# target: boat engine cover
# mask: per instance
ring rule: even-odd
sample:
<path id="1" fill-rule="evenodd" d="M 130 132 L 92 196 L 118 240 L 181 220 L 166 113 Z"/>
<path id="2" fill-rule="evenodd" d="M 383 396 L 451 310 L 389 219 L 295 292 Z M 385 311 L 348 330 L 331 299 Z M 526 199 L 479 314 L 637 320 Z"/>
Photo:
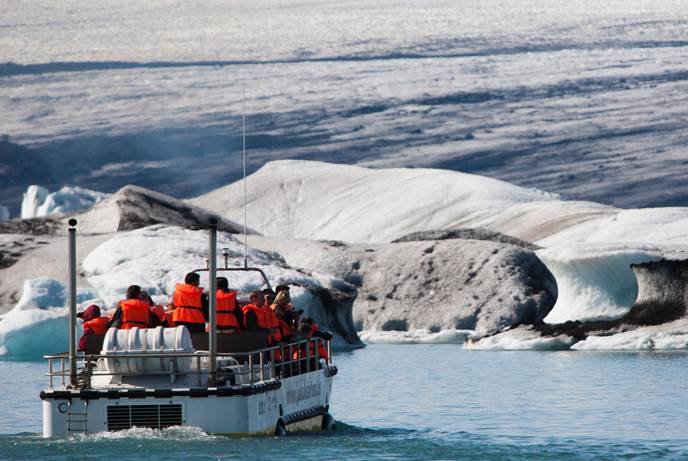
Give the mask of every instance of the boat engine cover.
<path id="1" fill-rule="evenodd" d="M 137 328 L 125 329 L 110 328 L 105 336 L 101 355 L 106 356 L 104 362 L 106 370 L 111 373 L 129 373 L 136 374 L 150 372 L 187 372 L 191 369 L 192 358 L 166 358 L 164 354 L 185 353 L 193 353 L 193 347 L 188 329 L 184 325 L 173 328 L 164 328 L 160 326 L 152 329 L 141 329 Z M 162 357 L 139 358 L 126 357 L 126 353 L 137 354 L 162 354 Z"/>

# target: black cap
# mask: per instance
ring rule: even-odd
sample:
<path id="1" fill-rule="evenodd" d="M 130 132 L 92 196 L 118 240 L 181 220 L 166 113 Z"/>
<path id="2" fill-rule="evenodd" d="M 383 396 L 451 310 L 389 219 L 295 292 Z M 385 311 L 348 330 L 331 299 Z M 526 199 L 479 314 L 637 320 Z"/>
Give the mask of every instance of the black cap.
<path id="1" fill-rule="evenodd" d="M 278 293 L 282 291 L 289 291 L 290 289 L 288 285 L 277 285 L 275 288 L 275 293 Z"/>

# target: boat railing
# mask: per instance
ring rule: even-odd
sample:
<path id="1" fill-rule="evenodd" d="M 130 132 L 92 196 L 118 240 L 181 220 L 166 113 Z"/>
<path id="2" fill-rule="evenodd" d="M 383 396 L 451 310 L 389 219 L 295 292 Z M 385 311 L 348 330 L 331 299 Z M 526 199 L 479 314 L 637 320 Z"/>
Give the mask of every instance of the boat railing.
<path id="1" fill-rule="evenodd" d="M 77 358 L 81 361 L 82 366 L 76 388 L 90 388 L 91 379 L 96 374 L 100 376 L 169 376 L 172 385 L 179 376 L 196 374 L 198 386 L 203 385 L 203 377 L 207 375 L 207 384 L 221 384 L 230 373 L 225 366 L 218 366 L 214 377 L 209 364 L 210 353 L 206 351 L 184 352 L 136 352 L 118 351 L 105 354 L 79 354 Z M 217 353 L 217 363 L 226 365 L 231 358 L 234 365 L 245 365 L 248 381 L 241 384 L 253 385 L 276 379 L 285 378 L 315 371 L 331 366 L 331 341 L 320 338 L 312 338 L 246 352 Z M 168 371 L 151 371 L 145 370 L 136 372 L 104 370 L 97 366 L 100 359 L 109 360 L 117 358 L 136 359 L 167 359 L 169 366 Z M 48 362 L 48 370 L 49 390 L 55 386 L 55 379 L 59 379 L 60 387 L 69 387 L 70 368 L 65 364 L 69 362 L 69 352 L 43 356 Z M 177 366 L 177 359 L 190 359 L 194 366 L 184 371 Z M 326 349 L 327 353 L 321 362 L 319 351 L 321 343 Z"/>

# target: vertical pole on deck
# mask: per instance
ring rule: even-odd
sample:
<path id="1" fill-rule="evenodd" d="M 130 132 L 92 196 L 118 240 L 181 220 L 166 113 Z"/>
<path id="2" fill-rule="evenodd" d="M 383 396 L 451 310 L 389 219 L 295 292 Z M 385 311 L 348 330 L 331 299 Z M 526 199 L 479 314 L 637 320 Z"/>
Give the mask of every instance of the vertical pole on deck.
<path id="1" fill-rule="evenodd" d="M 247 195 L 246 172 L 246 147 L 245 114 L 246 110 L 245 97 L 245 84 L 242 84 L 242 102 L 243 106 L 242 113 L 242 140 L 243 162 L 243 177 L 244 199 L 244 263 L 244 268 L 248 268 L 247 261 Z"/>
<path id="2" fill-rule="evenodd" d="M 209 379 L 215 382 L 217 367 L 217 345 L 216 302 L 217 280 L 216 281 L 217 267 L 217 219 L 211 217 L 210 221 L 209 252 L 209 353 L 210 357 L 209 372 L 210 374 Z"/>
<path id="3" fill-rule="evenodd" d="M 72 387 L 76 387 L 77 383 L 77 343 L 76 332 L 77 306 L 76 279 L 77 275 L 76 240 L 76 230 L 77 220 L 72 218 L 68 221 L 69 227 L 68 231 L 69 253 L 69 336 L 69 343 L 70 383 Z"/>

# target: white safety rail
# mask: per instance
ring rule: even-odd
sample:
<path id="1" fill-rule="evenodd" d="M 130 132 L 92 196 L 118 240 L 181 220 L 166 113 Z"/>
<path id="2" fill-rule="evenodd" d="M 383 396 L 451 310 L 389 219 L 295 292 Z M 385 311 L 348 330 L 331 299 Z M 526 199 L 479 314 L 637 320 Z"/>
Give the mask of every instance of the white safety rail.
<path id="1" fill-rule="evenodd" d="M 236 372 L 227 373 L 227 365 L 242 366 L 244 380 L 240 383 L 252 385 L 276 379 L 280 379 L 320 370 L 332 364 L 330 341 L 319 338 L 313 338 L 247 352 L 217 353 L 216 371 L 211 374 L 210 355 L 208 351 L 151 353 L 110 352 L 106 354 L 79 354 L 78 358 L 81 362 L 82 366 L 75 385 L 67 385 L 70 381 L 70 370 L 66 363 L 70 358 L 68 352 L 43 356 L 48 362 L 48 375 L 49 389 L 54 389 L 56 377 L 61 387 L 80 388 L 91 388 L 91 379 L 96 372 L 99 376 L 170 376 L 170 383 L 174 383 L 177 377 L 184 375 L 196 375 L 198 385 L 203 385 L 203 377 L 209 378 L 208 383 L 221 383 L 230 374 L 236 376 Z M 99 366 L 99 361 L 114 360 L 119 358 L 129 360 L 139 360 L 159 359 L 158 363 L 167 362 L 170 369 L 162 371 L 157 370 L 117 371 Z M 321 360 L 318 351 L 321 344 L 326 348 L 327 358 Z M 192 362 L 192 367 L 178 367 L 180 359 Z"/>

